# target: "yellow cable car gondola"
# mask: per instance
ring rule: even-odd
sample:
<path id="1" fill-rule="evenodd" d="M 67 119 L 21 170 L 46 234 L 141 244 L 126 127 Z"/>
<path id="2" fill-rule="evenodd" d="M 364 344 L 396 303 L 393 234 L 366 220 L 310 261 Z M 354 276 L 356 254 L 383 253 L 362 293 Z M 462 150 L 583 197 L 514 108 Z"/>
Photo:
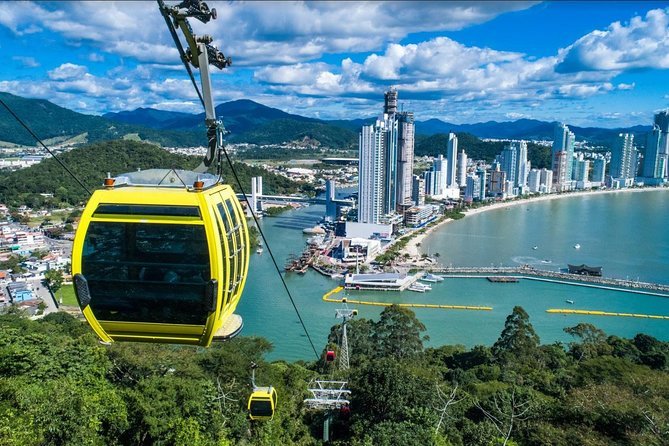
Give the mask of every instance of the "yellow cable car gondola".
<path id="1" fill-rule="evenodd" d="M 258 366 L 254 363 L 251 364 L 252 374 L 251 383 L 252 381 L 253 391 L 249 397 L 247 407 L 249 418 L 254 421 L 267 421 L 272 420 L 277 404 L 277 393 L 275 388 L 271 386 L 267 387 L 257 387 L 255 384 L 255 371 Z"/>
<path id="2" fill-rule="evenodd" d="M 217 177 L 185 171 L 151 169 L 105 180 L 105 189 L 95 191 L 84 209 L 74 240 L 72 264 L 76 295 L 83 314 L 102 341 L 134 341 L 191 344 L 207 346 L 214 340 L 225 340 L 235 335 L 242 329 L 242 318 L 233 313 L 241 296 L 248 270 L 249 256 L 248 230 L 242 208 L 230 186 L 219 183 Z"/>

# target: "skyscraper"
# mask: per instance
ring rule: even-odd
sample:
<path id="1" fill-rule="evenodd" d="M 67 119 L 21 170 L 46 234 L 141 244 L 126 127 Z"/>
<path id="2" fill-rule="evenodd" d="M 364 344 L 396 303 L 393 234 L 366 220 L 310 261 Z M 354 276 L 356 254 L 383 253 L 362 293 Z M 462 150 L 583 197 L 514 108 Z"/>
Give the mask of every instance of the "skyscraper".
<path id="1" fill-rule="evenodd" d="M 449 131 L 446 157 L 448 161 L 446 185 L 446 188 L 457 188 L 458 186 L 456 180 L 457 157 L 458 141 L 456 134 Z"/>
<path id="2" fill-rule="evenodd" d="M 481 181 L 479 176 L 475 174 L 471 174 L 466 177 L 466 184 L 464 198 L 466 202 L 479 201 L 481 198 L 480 194 L 481 190 Z"/>
<path id="3" fill-rule="evenodd" d="M 527 185 L 527 179 L 529 172 L 529 163 L 527 159 L 527 143 L 524 141 L 512 141 L 505 146 L 501 154 L 497 156 L 497 160 L 500 164 L 500 169 L 506 173 L 506 180 L 512 182 L 514 188 L 517 188 L 519 193 L 522 193 L 522 189 Z"/>
<path id="4" fill-rule="evenodd" d="M 384 120 L 378 119 L 374 125 L 363 126 L 359 138 L 359 170 L 358 221 L 362 223 L 379 223 L 383 214 L 384 174 L 386 152 L 385 148 L 388 135 Z"/>
<path id="5" fill-rule="evenodd" d="M 414 122 L 413 113 L 407 112 L 397 113 L 397 90 L 391 89 L 384 94 L 384 112 L 372 126 L 364 126 L 359 136 L 359 198 L 358 221 L 362 223 L 380 223 L 383 216 L 387 216 L 400 210 L 402 206 L 412 204 L 414 144 Z"/>
<path id="6" fill-rule="evenodd" d="M 464 149 L 463 149 L 460 154 L 458 158 L 458 168 L 456 180 L 459 187 L 465 187 L 467 183 L 467 156 Z"/>
<path id="7" fill-rule="evenodd" d="M 535 193 L 541 192 L 540 191 L 540 171 L 537 169 L 531 169 L 529 174 L 528 177 L 528 188 L 530 192 Z"/>
<path id="8" fill-rule="evenodd" d="M 413 181 L 413 185 L 412 196 L 413 200 L 416 205 L 421 206 L 425 204 L 425 197 L 426 183 L 424 178 L 414 174 Z"/>
<path id="9" fill-rule="evenodd" d="M 631 181 L 635 177 L 636 165 L 635 149 L 633 143 L 634 138 L 633 134 L 621 133 L 616 139 L 612 148 L 610 168 L 610 175 L 612 179 L 621 180 L 627 185 L 631 185 Z"/>
<path id="10" fill-rule="evenodd" d="M 593 164 L 592 182 L 595 182 L 604 184 L 605 178 L 606 158 L 600 154 L 598 157 L 594 159 Z"/>
<path id="11" fill-rule="evenodd" d="M 439 155 L 438 157 L 433 160 L 432 170 L 434 178 L 434 184 L 431 195 L 443 195 L 447 187 L 448 172 L 448 168 L 449 164 L 448 160 L 443 157 L 443 155 Z"/>
<path id="12" fill-rule="evenodd" d="M 652 131 L 648 134 L 645 155 L 642 170 L 642 176 L 647 179 L 657 180 L 656 182 L 666 181 L 669 176 L 669 108 L 654 115 L 654 125 Z"/>
<path id="13" fill-rule="evenodd" d="M 555 128 L 554 138 L 552 148 L 552 162 L 553 180 L 558 191 L 566 190 L 570 188 L 572 177 L 572 159 L 574 150 L 575 136 L 564 123 L 558 123 Z"/>
<path id="14" fill-rule="evenodd" d="M 397 184 L 396 201 L 398 206 L 410 204 L 415 201 L 412 197 L 413 181 L 414 147 L 414 115 L 410 112 L 402 112 L 396 115 L 398 118 L 398 153 Z"/>

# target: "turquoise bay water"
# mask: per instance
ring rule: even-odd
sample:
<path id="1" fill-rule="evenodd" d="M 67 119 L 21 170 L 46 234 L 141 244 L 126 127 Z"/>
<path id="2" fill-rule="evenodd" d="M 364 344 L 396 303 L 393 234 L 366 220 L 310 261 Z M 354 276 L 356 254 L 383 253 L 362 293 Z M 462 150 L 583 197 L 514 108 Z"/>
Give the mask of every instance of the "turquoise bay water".
<path id="1" fill-rule="evenodd" d="M 633 193 L 600 194 L 523 204 L 508 208 L 484 212 L 443 226 L 424 240 L 421 250 L 432 253 L 439 252 L 441 264 L 456 266 L 515 265 L 528 263 L 548 269 L 565 268 L 567 263 L 601 265 L 606 276 L 669 283 L 669 190 Z M 442 303 L 460 305 L 482 305 L 494 307 L 492 311 L 474 311 L 431 309 L 414 309 L 419 319 L 426 325 L 431 345 L 463 344 L 469 347 L 478 344 L 492 344 L 499 336 L 506 317 L 515 305 L 521 305 L 530 315 L 533 324 L 543 343 L 571 340 L 562 329 L 583 322 L 593 323 L 608 333 L 629 337 L 641 332 L 669 341 L 669 321 L 610 317 L 553 315 L 545 312 L 549 307 L 669 315 L 669 298 L 530 281 L 513 284 L 491 283 L 484 279 L 447 279 L 427 293 L 351 292 L 351 298 L 389 302 Z M 275 347 L 268 359 L 312 359 L 314 354 L 266 250 L 264 254 L 252 256 L 248 282 L 237 312 L 244 317 L 244 336 L 265 336 Z M 321 296 L 337 283 L 310 270 L 303 276 L 288 273 L 286 281 L 319 353 L 323 347 L 331 326 L 337 322 L 334 315 L 337 304 L 322 302 Z M 290 254 L 300 254 L 305 240 L 301 230 L 316 223 L 324 211 L 323 206 L 312 206 L 263 220 L 262 225 L 280 268 Z M 360 317 L 377 318 L 382 308 L 357 305 Z M 574 300 L 574 305 L 566 304 L 565 299 Z"/>

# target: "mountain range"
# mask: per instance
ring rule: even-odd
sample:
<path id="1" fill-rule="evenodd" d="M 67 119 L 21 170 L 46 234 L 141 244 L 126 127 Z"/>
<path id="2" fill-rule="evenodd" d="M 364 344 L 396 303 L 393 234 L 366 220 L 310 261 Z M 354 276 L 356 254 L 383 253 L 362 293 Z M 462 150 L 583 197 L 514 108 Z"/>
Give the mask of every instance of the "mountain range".
<path id="1" fill-rule="evenodd" d="M 108 113 L 102 116 L 85 115 L 56 105 L 46 100 L 25 98 L 6 93 L 0 92 L 0 98 L 18 115 L 24 120 L 39 137 L 54 143 L 76 138 L 83 142 L 126 138 L 137 139 L 172 146 L 186 146 L 205 145 L 204 131 L 204 113 L 196 114 L 141 108 L 131 111 Z M 288 113 L 250 100 L 236 100 L 219 104 L 216 108 L 216 113 L 230 132 L 227 141 L 263 144 L 276 144 L 307 139 L 318 141 L 321 146 L 339 149 L 356 149 L 360 126 L 374 122 L 374 117 L 345 120 L 321 120 Z M 482 138 L 517 139 L 552 139 L 555 123 L 529 119 L 504 122 L 491 121 L 473 124 L 455 124 L 436 119 L 416 121 L 417 142 L 430 136 L 449 132 L 466 133 Z M 628 128 L 604 128 L 569 126 L 578 139 L 607 144 L 620 132 L 629 132 L 637 134 L 637 141 L 644 143 L 644 138 L 638 137 L 650 130 L 650 126 L 636 126 Z M 0 108 L 0 142 L 34 146 L 35 141 L 8 113 L 4 108 Z"/>

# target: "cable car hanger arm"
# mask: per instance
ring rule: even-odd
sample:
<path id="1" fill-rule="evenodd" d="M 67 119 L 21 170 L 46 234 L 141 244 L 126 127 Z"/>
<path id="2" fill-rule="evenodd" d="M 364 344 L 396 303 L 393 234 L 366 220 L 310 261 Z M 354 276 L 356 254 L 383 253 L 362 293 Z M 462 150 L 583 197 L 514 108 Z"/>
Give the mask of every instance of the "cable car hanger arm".
<path id="1" fill-rule="evenodd" d="M 185 0 L 175 6 L 167 6 L 163 0 L 157 0 L 162 14 L 193 84 L 205 110 L 205 123 L 207 127 L 208 151 L 203 163 L 205 167 L 209 167 L 217 159 L 219 150 L 225 130 L 222 121 L 216 118 L 211 82 L 209 63 L 220 69 L 226 68 L 231 65 L 232 61 L 210 43 L 214 40 L 208 35 L 196 36 L 193 31 L 187 19 L 193 17 L 206 24 L 210 19 L 216 19 L 217 14 L 215 9 L 210 10 L 206 3 L 199 0 Z M 199 69 L 202 88 L 201 93 L 191 71 L 190 64 Z M 176 31 L 176 26 L 182 31 L 188 44 L 188 49 L 184 50 Z"/>

